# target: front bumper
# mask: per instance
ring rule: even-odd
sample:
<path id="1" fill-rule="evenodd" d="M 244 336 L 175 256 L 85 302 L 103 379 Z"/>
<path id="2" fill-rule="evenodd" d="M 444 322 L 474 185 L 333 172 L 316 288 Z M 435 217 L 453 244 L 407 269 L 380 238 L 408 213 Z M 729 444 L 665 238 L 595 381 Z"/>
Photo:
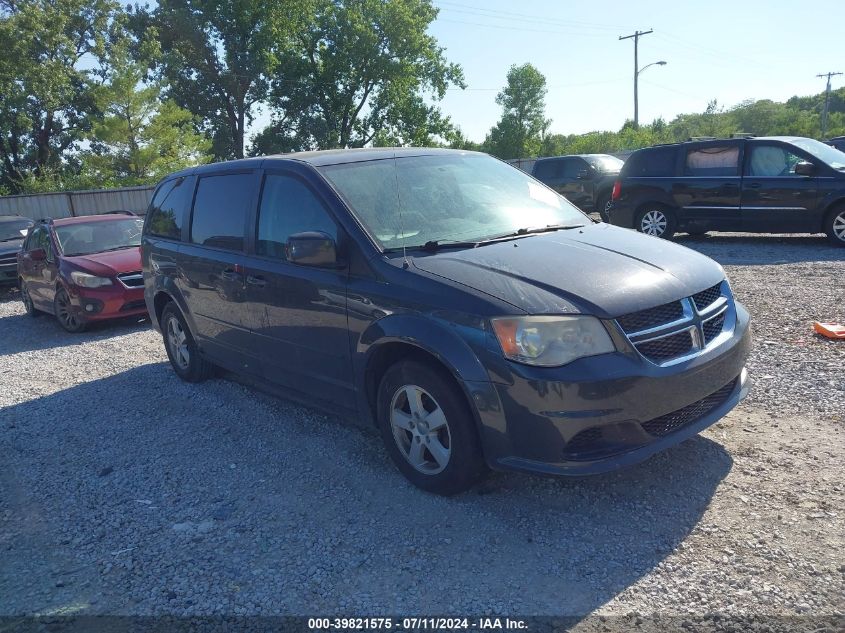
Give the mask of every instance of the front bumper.
<path id="1" fill-rule="evenodd" d="M 0 264 L 0 284 L 16 284 L 18 279 L 17 264 L 18 263 L 14 262 L 9 264 Z"/>
<path id="2" fill-rule="evenodd" d="M 147 309 L 144 300 L 144 287 L 126 288 L 117 281 L 111 286 L 100 288 L 83 288 L 76 286 L 68 286 L 68 292 L 71 302 L 71 307 L 81 321 L 90 322 L 127 317 L 147 315 Z"/>
<path id="3" fill-rule="evenodd" d="M 610 471 L 642 461 L 654 454 L 695 435 L 723 417 L 745 397 L 750 385 L 745 367 L 751 341 L 748 312 L 736 303 L 737 319 L 732 336 L 718 345 L 685 362 L 663 367 L 618 353 L 582 359 L 562 368 L 538 368 L 508 363 L 509 374 L 497 371 L 499 378 L 485 389 L 478 383 L 470 387 L 480 422 L 486 460 L 493 469 L 523 470 L 556 475 L 584 475 Z"/>

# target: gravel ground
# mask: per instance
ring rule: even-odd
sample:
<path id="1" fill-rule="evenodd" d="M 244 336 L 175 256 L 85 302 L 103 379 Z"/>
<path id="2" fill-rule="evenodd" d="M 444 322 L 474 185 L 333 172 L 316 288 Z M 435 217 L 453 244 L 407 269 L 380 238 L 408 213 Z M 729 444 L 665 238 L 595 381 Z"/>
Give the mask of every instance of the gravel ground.
<path id="1" fill-rule="evenodd" d="M 555 479 L 496 473 L 476 491 L 446 500 L 412 488 L 391 466 L 375 432 L 272 397 L 230 380 L 215 379 L 197 386 L 181 383 L 168 366 L 159 336 L 145 323 L 100 326 L 82 335 L 66 335 L 49 317 L 27 318 L 14 291 L 0 300 L 0 615 L 76 613 L 139 615 L 279 614 L 402 615 L 435 614 L 626 615 L 631 625 L 654 615 L 782 616 L 842 615 L 845 610 L 845 403 L 845 342 L 829 342 L 811 334 L 812 319 L 845 321 L 845 250 L 826 246 L 821 238 L 727 236 L 680 240 L 724 263 L 736 294 L 752 312 L 756 342 L 750 365 L 753 394 L 730 415 L 698 437 L 623 472 L 591 478 Z M 575 630 L 604 630 L 607 620 L 584 619 Z"/>

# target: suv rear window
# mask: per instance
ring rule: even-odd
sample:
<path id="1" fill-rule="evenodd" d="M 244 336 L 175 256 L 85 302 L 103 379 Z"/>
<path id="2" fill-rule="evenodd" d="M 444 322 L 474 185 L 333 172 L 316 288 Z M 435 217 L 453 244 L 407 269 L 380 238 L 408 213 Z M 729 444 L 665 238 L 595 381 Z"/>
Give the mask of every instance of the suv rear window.
<path id="1" fill-rule="evenodd" d="M 625 163 L 622 171 L 624 176 L 629 177 L 671 177 L 675 175 L 676 147 L 658 147 L 634 152 Z"/>
<path id="2" fill-rule="evenodd" d="M 554 178 L 558 176 L 560 171 L 559 169 L 560 161 L 552 160 L 545 160 L 537 162 L 534 172 L 534 176 L 539 179 L 543 179 Z"/>
<path id="3" fill-rule="evenodd" d="M 252 185 L 255 177 L 250 173 L 239 173 L 204 177 L 199 180 L 193 211 L 191 229 L 191 241 L 197 244 L 238 251 L 243 250 L 245 234 L 245 225 L 248 206 L 252 201 Z"/>
<path id="4" fill-rule="evenodd" d="M 688 176 L 711 176 L 718 177 L 739 175 L 739 146 L 710 146 L 691 149 L 687 152 L 684 174 Z"/>

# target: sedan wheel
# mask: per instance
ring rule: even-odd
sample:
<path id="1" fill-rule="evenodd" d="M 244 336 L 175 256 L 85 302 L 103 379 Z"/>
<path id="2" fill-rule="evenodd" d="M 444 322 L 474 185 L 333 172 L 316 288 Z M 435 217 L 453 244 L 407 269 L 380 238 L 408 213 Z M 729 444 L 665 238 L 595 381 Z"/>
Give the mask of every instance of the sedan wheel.
<path id="1" fill-rule="evenodd" d="M 181 369 L 187 371 L 190 364 L 190 353 L 187 343 L 187 337 L 181 324 L 175 315 L 170 315 L 167 322 L 166 329 L 169 347 L 173 353 L 174 361 Z"/>
<path id="2" fill-rule="evenodd" d="M 449 463 L 451 452 L 451 436 L 447 419 L 441 407 L 429 393 L 417 385 L 404 385 L 397 390 L 392 399 L 390 411 L 390 419 L 394 440 L 402 455 L 414 469 L 425 474 L 436 474 L 443 471 Z"/>
<path id="3" fill-rule="evenodd" d="M 833 241 L 841 245 L 845 245 L 845 209 L 841 209 L 834 213 L 829 224 L 828 235 Z"/>
<path id="4" fill-rule="evenodd" d="M 69 296 L 64 288 L 60 288 L 56 293 L 54 303 L 56 319 L 63 328 L 68 332 L 77 333 L 83 331 L 87 325 L 77 315 L 73 309 Z"/>

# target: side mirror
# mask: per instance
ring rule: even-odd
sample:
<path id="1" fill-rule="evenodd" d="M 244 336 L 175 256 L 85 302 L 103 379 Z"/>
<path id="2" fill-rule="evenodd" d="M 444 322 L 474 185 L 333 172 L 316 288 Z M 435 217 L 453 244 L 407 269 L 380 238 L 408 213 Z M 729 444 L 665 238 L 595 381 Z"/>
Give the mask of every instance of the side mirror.
<path id="1" fill-rule="evenodd" d="M 286 244 L 286 253 L 288 261 L 303 265 L 323 267 L 333 267 L 338 265 L 335 241 L 326 233 L 314 231 L 315 232 L 304 232 L 290 235 Z"/>
<path id="2" fill-rule="evenodd" d="M 31 251 L 29 253 L 30 258 L 34 261 L 45 261 L 47 257 L 46 251 L 42 248 L 38 248 Z"/>
<path id="3" fill-rule="evenodd" d="M 804 161 L 796 163 L 794 170 L 796 175 L 811 176 L 815 174 L 815 167 L 812 163 Z"/>
<path id="4" fill-rule="evenodd" d="M 581 169 L 577 174 L 577 179 L 582 180 L 589 180 L 593 177 L 591 172 L 587 169 Z"/>

